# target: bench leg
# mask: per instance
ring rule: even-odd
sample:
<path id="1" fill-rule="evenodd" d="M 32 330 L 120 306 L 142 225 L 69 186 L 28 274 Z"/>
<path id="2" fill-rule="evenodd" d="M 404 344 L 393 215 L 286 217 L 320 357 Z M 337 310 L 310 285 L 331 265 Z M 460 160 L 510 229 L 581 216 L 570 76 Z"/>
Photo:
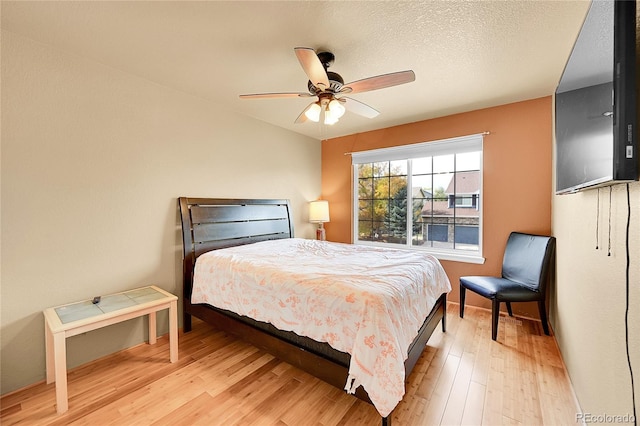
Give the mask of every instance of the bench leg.
<path id="1" fill-rule="evenodd" d="M 178 314 L 177 309 L 177 301 L 173 301 L 170 305 L 169 312 L 169 327 L 170 349 L 170 362 L 176 362 L 178 359 L 178 322 L 177 318 Z"/>
<path id="2" fill-rule="evenodd" d="M 55 370 L 57 414 L 62 414 L 68 410 L 67 376 L 66 363 L 66 341 L 64 332 L 53 334 L 54 360 Z"/>
<path id="3" fill-rule="evenodd" d="M 46 384 L 53 383 L 55 380 L 55 370 L 54 337 L 45 316 L 45 352 L 46 374 Z"/>
<path id="4" fill-rule="evenodd" d="M 148 316 L 149 330 L 148 339 L 148 343 L 151 344 L 155 344 L 157 340 L 156 314 L 156 312 L 151 312 Z"/>

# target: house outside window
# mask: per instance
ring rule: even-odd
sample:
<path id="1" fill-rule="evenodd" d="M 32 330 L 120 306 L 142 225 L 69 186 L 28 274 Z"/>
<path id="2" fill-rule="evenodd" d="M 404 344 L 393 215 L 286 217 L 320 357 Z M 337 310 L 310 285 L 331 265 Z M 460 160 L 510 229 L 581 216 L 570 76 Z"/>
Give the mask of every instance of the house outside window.
<path id="1" fill-rule="evenodd" d="M 354 178 L 354 244 L 389 246 L 430 251 L 438 258 L 482 263 L 482 211 L 481 207 L 482 191 L 482 135 L 471 135 L 466 137 L 353 153 L 352 158 Z"/>

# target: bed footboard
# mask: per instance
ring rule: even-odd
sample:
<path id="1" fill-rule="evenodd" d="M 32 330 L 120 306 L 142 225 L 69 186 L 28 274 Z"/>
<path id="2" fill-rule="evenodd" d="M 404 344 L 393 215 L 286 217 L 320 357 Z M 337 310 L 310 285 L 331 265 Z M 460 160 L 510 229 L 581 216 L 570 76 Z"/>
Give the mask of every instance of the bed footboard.
<path id="1" fill-rule="evenodd" d="M 344 388 L 348 376 L 349 362 L 337 362 L 332 359 L 339 358 L 316 353 L 303 346 L 298 346 L 290 343 L 281 337 L 271 334 L 231 317 L 208 305 L 197 304 L 191 306 L 189 320 L 192 315 L 269 353 L 281 360 L 286 362 L 340 389 Z M 446 327 L 446 294 L 442 294 L 426 319 L 409 349 L 408 357 L 405 363 L 405 376 L 408 378 L 426 346 L 428 340 L 437 326 L 441 321 L 443 333 Z M 360 386 L 353 395 L 362 400 L 371 403 L 366 391 Z M 386 418 L 382 418 L 382 425 L 391 425 L 391 414 Z"/>

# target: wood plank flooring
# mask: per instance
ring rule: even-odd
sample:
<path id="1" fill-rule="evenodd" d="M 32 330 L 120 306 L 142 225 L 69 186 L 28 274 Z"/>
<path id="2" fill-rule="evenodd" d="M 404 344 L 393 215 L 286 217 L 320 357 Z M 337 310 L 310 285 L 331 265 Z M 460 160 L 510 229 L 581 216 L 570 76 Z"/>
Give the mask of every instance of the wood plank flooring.
<path id="1" fill-rule="evenodd" d="M 295 425 L 380 425 L 380 417 L 373 407 L 277 359 L 202 322 L 194 320 L 193 332 L 179 335 L 179 361 L 171 365 L 168 361 L 168 336 L 160 337 L 155 345 L 144 344 L 108 356 L 71 370 L 68 375 L 69 411 L 61 416 L 55 413 L 55 385 L 40 383 L 2 397 L 0 423 L 6 425 Z M 449 303 L 446 334 L 437 327 L 407 383 L 405 397 L 393 412 L 392 425 L 546 425 L 575 424 L 577 408 L 571 387 L 553 337 L 544 336 L 539 322 L 518 318 L 501 317 L 497 342 L 491 341 L 490 312 L 467 306 L 464 319 L 458 318 L 458 304 Z"/>

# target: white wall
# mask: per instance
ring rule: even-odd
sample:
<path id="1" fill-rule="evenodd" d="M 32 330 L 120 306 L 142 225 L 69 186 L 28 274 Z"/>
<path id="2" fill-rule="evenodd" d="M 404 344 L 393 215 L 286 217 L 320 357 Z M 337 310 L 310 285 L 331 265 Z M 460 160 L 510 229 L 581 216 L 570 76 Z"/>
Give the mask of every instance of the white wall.
<path id="1" fill-rule="evenodd" d="M 154 283 L 178 295 L 181 290 L 181 241 L 176 199 L 180 196 L 213 197 L 290 198 L 295 216 L 294 228 L 298 237 L 313 237 L 313 226 L 307 223 L 307 202 L 320 197 L 320 142 L 238 115 L 218 109 L 215 104 L 3 31 L 2 40 L 1 263 L 1 393 L 6 393 L 45 378 L 43 308 Z M 72 338 L 67 344 L 70 368 L 144 340 L 144 320 L 138 319 Z M 159 316 L 158 323 L 164 325 L 165 316 Z"/>
<path id="2" fill-rule="evenodd" d="M 553 202 L 553 232 L 557 239 L 557 276 L 550 311 L 552 326 L 582 411 L 593 415 L 632 416 L 632 394 L 625 347 L 626 251 L 627 201 L 626 184 L 611 186 L 611 203 L 609 203 L 609 188 L 600 188 L 599 199 L 600 208 L 598 221 L 598 189 L 569 195 L 555 196 Z M 631 209 L 630 234 L 630 298 L 629 325 L 630 351 L 636 386 L 636 406 L 640 405 L 640 182 L 629 184 Z M 612 245 L 609 257 L 609 239 Z"/>

